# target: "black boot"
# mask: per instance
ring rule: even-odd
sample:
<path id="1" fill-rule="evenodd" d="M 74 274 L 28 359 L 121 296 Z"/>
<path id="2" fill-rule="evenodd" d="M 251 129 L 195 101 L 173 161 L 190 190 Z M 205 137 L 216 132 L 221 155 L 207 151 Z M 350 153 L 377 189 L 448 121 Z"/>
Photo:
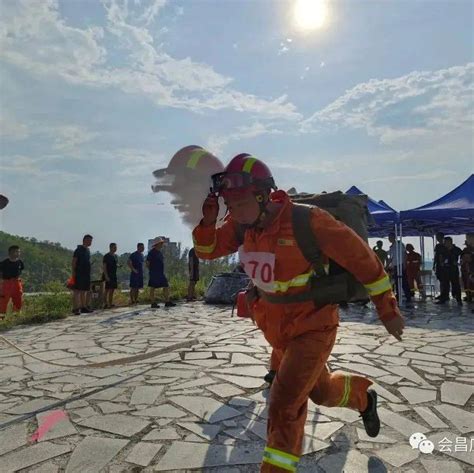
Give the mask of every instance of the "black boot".
<path id="1" fill-rule="evenodd" d="M 264 381 L 265 381 L 271 385 L 276 375 L 276 371 L 274 370 L 270 370 L 264 377 Z"/>
<path id="2" fill-rule="evenodd" d="M 367 399 L 368 403 L 367 407 L 365 411 L 361 412 L 360 416 L 362 417 L 364 425 L 367 435 L 371 437 L 375 437 L 378 435 L 380 428 L 380 421 L 377 412 L 377 395 L 376 391 L 372 390 L 367 390 Z"/>

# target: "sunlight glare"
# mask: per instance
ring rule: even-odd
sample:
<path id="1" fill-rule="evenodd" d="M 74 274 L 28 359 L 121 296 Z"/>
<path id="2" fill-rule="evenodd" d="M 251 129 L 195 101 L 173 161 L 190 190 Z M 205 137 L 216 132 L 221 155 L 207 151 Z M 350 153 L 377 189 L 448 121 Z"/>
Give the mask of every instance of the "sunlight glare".
<path id="1" fill-rule="evenodd" d="M 327 4 L 325 0 L 297 0 L 294 9 L 294 18 L 297 28 L 301 30 L 311 30 L 319 28 L 323 26 L 326 20 L 328 13 Z"/>

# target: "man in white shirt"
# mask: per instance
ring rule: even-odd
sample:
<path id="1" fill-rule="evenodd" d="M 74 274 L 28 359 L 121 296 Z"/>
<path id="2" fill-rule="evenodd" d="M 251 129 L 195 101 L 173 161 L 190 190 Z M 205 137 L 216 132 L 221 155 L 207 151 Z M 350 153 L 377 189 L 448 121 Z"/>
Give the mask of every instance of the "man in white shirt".
<path id="1" fill-rule="evenodd" d="M 391 274 L 393 282 L 395 286 L 395 292 L 398 300 L 400 300 L 398 292 L 398 266 L 399 258 L 401 255 L 402 277 L 402 287 L 406 301 L 407 302 L 411 302 L 412 297 L 406 273 L 406 257 L 407 257 L 405 245 L 400 240 L 396 240 L 395 233 L 391 233 L 387 236 L 391 244 L 389 251 L 389 258 L 388 269 Z"/>

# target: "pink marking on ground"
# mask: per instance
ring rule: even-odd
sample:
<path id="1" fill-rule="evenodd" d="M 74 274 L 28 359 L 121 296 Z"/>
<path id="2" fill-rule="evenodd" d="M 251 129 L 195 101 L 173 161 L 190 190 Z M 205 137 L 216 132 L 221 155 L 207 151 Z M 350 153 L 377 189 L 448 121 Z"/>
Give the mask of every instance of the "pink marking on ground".
<path id="1" fill-rule="evenodd" d="M 60 410 L 55 410 L 57 411 L 53 411 L 43 419 L 43 422 L 39 425 L 37 429 L 30 439 L 30 442 L 39 442 L 44 435 L 55 425 L 63 419 L 67 419 L 67 415 L 64 411 Z"/>

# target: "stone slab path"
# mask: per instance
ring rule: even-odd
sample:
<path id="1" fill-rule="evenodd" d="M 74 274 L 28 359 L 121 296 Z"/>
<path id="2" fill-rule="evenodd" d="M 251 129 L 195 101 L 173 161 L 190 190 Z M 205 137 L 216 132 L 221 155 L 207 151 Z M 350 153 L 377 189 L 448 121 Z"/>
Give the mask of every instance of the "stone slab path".
<path id="1" fill-rule="evenodd" d="M 250 321 L 230 317 L 230 309 L 225 306 L 210 306 L 197 302 L 170 309 L 128 308 L 98 312 L 40 326 L 19 327 L 3 334 L 15 344 L 45 360 L 74 365 L 70 368 L 53 366 L 25 356 L 0 342 L 0 472 L 72 473 L 173 472 L 201 471 L 225 473 L 258 472 L 266 437 L 268 389 L 263 380 L 271 349 Z M 376 439 L 368 437 L 356 412 L 347 409 L 318 407 L 310 402 L 305 432 L 304 453 L 297 472 L 331 473 L 398 472 L 474 472 L 474 343 L 474 314 L 466 307 L 439 307 L 425 302 L 405 310 L 407 326 L 403 342 L 398 342 L 387 335 L 372 309 L 355 306 L 341 312 L 341 324 L 337 342 L 329 363 L 330 367 L 369 376 L 379 394 L 382 431 Z M 148 353 L 169 347 L 166 353 L 134 363 L 89 369 L 87 364 Z M 52 412 L 60 410 L 67 414 L 34 444 L 30 439 Z M 432 454 L 410 447 L 410 435 L 421 433 L 435 446 Z M 173 350 L 172 345 L 194 339 L 194 346 Z"/>

